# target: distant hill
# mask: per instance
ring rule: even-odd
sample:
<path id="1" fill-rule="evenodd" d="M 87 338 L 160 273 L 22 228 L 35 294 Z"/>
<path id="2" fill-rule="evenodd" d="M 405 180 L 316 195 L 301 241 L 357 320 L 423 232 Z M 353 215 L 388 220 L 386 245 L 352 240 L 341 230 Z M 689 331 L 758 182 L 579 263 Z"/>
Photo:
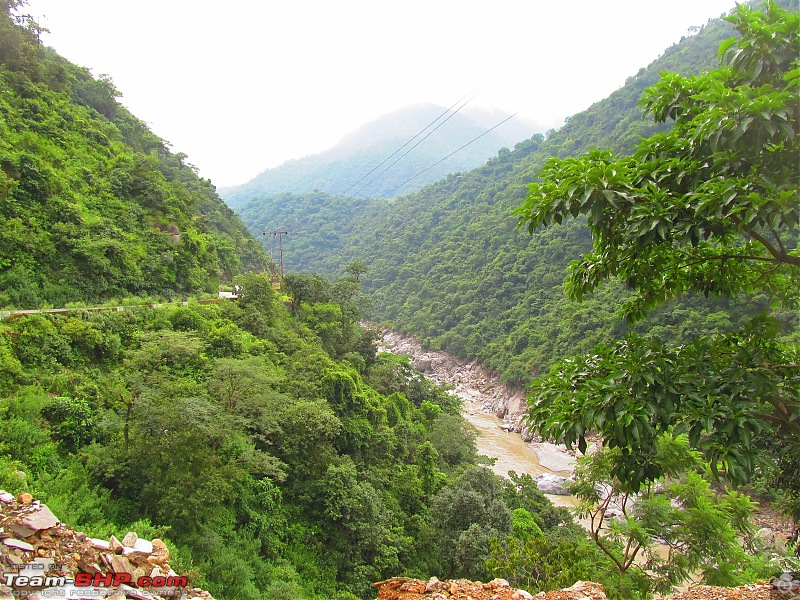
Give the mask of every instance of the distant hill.
<path id="1" fill-rule="evenodd" d="M 40 48 L 33 27 L 17 25 L 6 7 L 0 10 L 0 149 L 0 222 L 3 234 L 0 243 L 0 307 L 32 308 L 45 304 L 59 306 L 78 301 L 94 301 L 133 294 L 171 296 L 216 291 L 218 284 L 243 270 L 263 265 L 264 251 L 216 193 L 210 182 L 199 177 L 181 153 L 174 153 L 138 119 L 116 101 L 120 94 L 108 78 L 95 79 L 87 69 L 75 66 L 48 48 Z"/>
<path id="2" fill-rule="evenodd" d="M 446 115 L 392 158 L 359 183 L 361 179 L 446 111 L 445 107 L 428 104 L 406 108 L 381 117 L 362 126 L 342 139 L 337 145 L 322 153 L 291 161 L 263 172 L 242 186 L 223 188 L 219 191 L 230 206 L 236 208 L 257 197 L 267 197 L 284 193 L 300 194 L 317 191 L 333 194 L 346 194 L 356 197 L 392 197 L 412 192 L 451 173 L 469 170 L 482 164 L 504 146 L 511 146 L 537 132 L 537 127 L 515 117 L 411 181 L 408 180 L 495 126 L 511 115 L 490 109 L 465 109 L 450 117 Z M 409 149 L 408 154 L 375 180 L 369 183 Z M 436 127 L 430 136 L 419 141 Z"/>

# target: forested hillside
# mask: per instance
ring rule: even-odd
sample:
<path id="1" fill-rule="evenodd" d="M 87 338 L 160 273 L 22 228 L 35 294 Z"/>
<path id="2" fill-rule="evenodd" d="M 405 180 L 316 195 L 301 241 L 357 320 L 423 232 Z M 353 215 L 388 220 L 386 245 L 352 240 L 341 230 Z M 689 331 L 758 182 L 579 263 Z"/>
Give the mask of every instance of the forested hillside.
<path id="1" fill-rule="evenodd" d="M 464 174 L 452 175 L 411 195 L 393 201 L 352 199 L 325 195 L 282 196 L 252 201 L 239 209 L 240 216 L 253 232 L 281 227 L 291 232 L 285 239 L 285 261 L 292 269 L 314 271 L 336 278 L 350 261 L 359 261 L 369 269 L 361 280 L 373 298 L 373 317 L 420 338 L 427 345 L 471 357 L 503 373 L 509 382 L 523 382 L 546 370 L 558 357 L 585 351 L 601 341 L 621 337 L 630 327 L 616 315 L 626 295 L 622 285 L 611 282 L 580 303 L 569 299 L 562 288 L 567 265 L 591 247 L 590 234 L 580 220 L 552 226 L 531 236 L 518 228 L 511 212 L 523 201 L 529 185 L 549 156 L 569 156 L 596 146 L 627 154 L 641 137 L 667 127 L 643 119 L 637 104 L 644 89 L 658 81 L 661 72 L 695 73 L 717 66 L 717 46 L 734 33 L 729 23 L 716 18 L 695 35 L 686 38 L 632 78 L 617 92 L 570 119 L 562 129 L 518 143 L 513 150 L 503 150 L 484 166 Z M 663 308 L 636 328 L 653 329 L 666 339 L 685 339 L 700 330 L 724 331 L 768 305 L 765 298 L 708 303 L 702 298 L 687 298 Z"/>
<path id="2" fill-rule="evenodd" d="M 0 247 L 0 307 L 29 308 L 90 300 L 95 301 L 133 294 L 166 297 L 216 291 L 220 281 L 230 280 L 236 273 L 263 266 L 263 251 L 220 198 L 209 181 L 199 178 L 183 154 L 174 152 L 116 100 L 121 95 L 107 76 L 93 77 L 88 69 L 75 66 L 38 42 L 35 22 L 10 17 L 7 3 L 0 5 L 0 167 L 0 221 L 3 231 Z"/>
<path id="3" fill-rule="evenodd" d="M 347 195 L 357 198 L 392 197 L 412 192 L 453 172 L 465 171 L 481 165 L 501 147 L 511 145 L 531 135 L 535 130 L 513 117 L 486 135 L 487 130 L 507 119 L 510 115 L 466 109 L 456 113 L 436 105 L 421 105 L 399 110 L 364 125 L 341 140 L 336 146 L 319 154 L 291 161 L 263 172 L 245 184 L 221 192 L 227 203 L 236 210 L 253 199 L 267 199 L 271 196 L 289 192 L 299 194 L 318 192 Z M 451 153 L 455 153 L 440 164 L 433 165 Z"/>
<path id="4" fill-rule="evenodd" d="M 639 135 L 666 128 L 641 122 L 635 103 L 660 70 L 691 71 L 714 66 L 717 44 L 732 32 L 718 21 L 669 51 L 611 98 L 572 118 L 562 130 L 523 141 L 472 172 L 451 176 L 415 194 L 392 201 L 325 195 L 281 195 L 243 208 L 253 230 L 287 228 L 286 262 L 328 274 L 291 273 L 284 282 L 291 298 L 277 294 L 267 276 L 239 271 L 263 266 L 264 252 L 192 168 L 121 106 L 110 78 L 97 79 L 38 45 L 36 23 L 13 16 L 23 3 L 12 0 L 0 12 L 0 199 L 5 236 L 0 243 L 0 293 L 5 307 L 94 301 L 138 293 L 170 297 L 215 290 L 223 279 L 245 288 L 237 300 L 16 316 L 0 323 L 0 489 L 33 493 L 69 524 L 99 538 L 131 531 L 166 542 L 172 566 L 223 600 L 369 600 L 373 582 L 393 576 L 505 578 L 534 592 L 588 580 L 601 582 L 611 598 L 648 598 L 693 577 L 728 586 L 776 574 L 748 521 L 753 504 L 741 492 L 712 488 L 710 473 L 741 482 L 751 475 L 783 475 L 780 499 L 797 499 L 797 352 L 777 338 L 796 336 L 795 242 L 775 232 L 777 266 L 745 273 L 714 268 L 685 288 L 671 281 L 670 296 L 684 296 L 638 324 L 665 340 L 704 333 L 710 341 L 679 348 L 654 340 L 631 359 L 627 341 L 580 360 L 568 360 L 539 383 L 535 427 L 584 448 L 587 426 L 614 442 L 578 464 L 573 492 L 583 500 L 579 511 L 592 517 L 591 533 L 575 524 L 569 511 L 552 506 L 529 475 L 498 478 L 476 452 L 475 432 L 462 417 L 459 397 L 419 375 L 406 358 L 376 352 L 376 334 L 360 325 L 370 304 L 361 287 L 368 285 L 376 315 L 460 355 L 476 357 L 514 382 L 528 380 L 556 360 L 626 332 L 615 312 L 629 294 L 618 281 L 592 281 L 581 304 L 564 294 L 565 265 L 592 250 L 594 216 L 587 205 L 538 217 L 537 188 L 528 187 L 550 155 L 566 156 L 598 144 L 630 153 Z M 771 192 L 765 225 L 797 233 L 796 108 L 797 79 L 759 68 L 753 79 L 785 104 L 766 156 L 759 137 L 712 165 L 725 175 L 736 169 Z M 7 539 L 18 565 L 34 558 L 34 546 Z M 774 171 L 766 178 L 742 160 L 752 148 Z M 776 318 L 750 319 L 770 306 L 775 290 L 784 304 Z M 739 239 L 719 225 L 706 235 L 726 237 L 726 249 L 737 253 Z M 522 204 L 533 233 L 518 230 L 511 211 Z M 723 298 L 709 304 L 719 269 L 725 272 Z M 644 280 L 627 278 L 627 287 L 659 294 Z M 800 19 L 795 18 L 784 37 L 796 43 Z M 674 105 L 689 115 L 692 102 L 679 96 Z M 664 179 L 681 178 L 665 158 Z M 746 322 L 736 335 L 708 337 Z M 659 214 L 654 230 L 666 239 L 668 231 Z M 706 236 L 692 224 L 679 235 Z M 784 68 L 797 59 L 780 48 Z M 684 151 L 680 135 L 663 139 Z M 562 163 L 548 163 L 550 180 Z M 718 74 L 722 93 L 730 81 Z"/>

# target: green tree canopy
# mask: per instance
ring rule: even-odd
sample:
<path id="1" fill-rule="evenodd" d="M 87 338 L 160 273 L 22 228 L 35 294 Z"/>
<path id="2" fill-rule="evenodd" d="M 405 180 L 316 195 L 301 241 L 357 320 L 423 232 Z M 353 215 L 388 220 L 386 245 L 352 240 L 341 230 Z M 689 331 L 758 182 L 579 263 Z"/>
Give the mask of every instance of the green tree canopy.
<path id="1" fill-rule="evenodd" d="M 731 19 L 743 37 L 731 39 L 719 48 L 725 64 L 717 70 L 690 78 L 664 72 L 661 82 L 647 90 L 641 104 L 659 122 L 674 120 L 674 128 L 642 141 L 633 156 L 616 160 L 610 152 L 596 150 L 579 158 L 551 159 L 541 173 L 542 181 L 532 185 L 523 205 L 516 212 L 530 230 L 585 213 L 594 238 L 594 250 L 571 264 L 567 287 L 578 300 L 611 276 L 618 276 L 636 293 L 624 309 L 625 316 L 636 320 L 662 301 L 690 292 L 720 295 L 766 290 L 789 306 L 796 306 L 800 293 L 800 253 L 797 248 L 798 190 L 800 183 L 800 113 L 797 47 L 800 17 L 769 2 L 761 13 L 743 4 Z"/>
<path id="2" fill-rule="evenodd" d="M 765 293 L 786 307 L 795 308 L 800 300 L 800 254 L 798 244 L 800 165 L 800 63 L 797 52 L 800 17 L 767 1 L 762 12 L 743 5 L 729 18 L 742 37 L 725 42 L 720 48 L 721 68 L 699 76 L 685 77 L 667 73 L 645 93 L 641 104 L 658 121 L 674 120 L 674 128 L 641 141 L 633 157 L 615 159 L 610 152 L 596 150 L 576 159 L 550 160 L 516 212 L 530 230 L 585 214 L 593 236 L 593 251 L 572 262 L 567 281 L 568 292 L 579 300 L 607 279 L 618 276 L 635 292 L 621 312 L 634 321 L 667 299 L 693 294 L 732 296 L 752 292 Z M 772 439 L 781 439 L 782 487 L 789 489 L 799 480 L 797 459 L 800 434 L 800 366 L 797 347 L 778 343 L 776 322 L 762 318 L 737 334 L 700 339 L 687 346 L 665 347 L 657 341 L 632 336 L 612 348 L 599 346 L 591 355 L 562 363 L 533 386 L 529 421 L 539 431 L 585 449 L 585 432 L 599 431 L 609 447 L 620 448 L 612 473 L 635 490 L 663 474 L 654 456 L 655 441 L 663 432 L 687 433 L 694 446 L 702 451 L 713 469 L 722 466 L 733 482 L 744 482 L 755 472 L 755 459 Z"/>

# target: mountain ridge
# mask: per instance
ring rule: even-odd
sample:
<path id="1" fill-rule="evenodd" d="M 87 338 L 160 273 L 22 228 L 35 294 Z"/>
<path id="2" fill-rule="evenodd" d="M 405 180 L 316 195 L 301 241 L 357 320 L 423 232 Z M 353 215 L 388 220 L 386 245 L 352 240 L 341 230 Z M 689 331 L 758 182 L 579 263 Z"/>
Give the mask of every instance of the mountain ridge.
<path id="1" fill-rule="evenodd" d="M 549 157 L 573 156 L 594 147 L 609 147 L 617 154 L 629 153 L 639 140 L 667 127 L 644 120 L 637 104 L 644 89 L 658 81 L 661 72 L 695 73 L 716 67 L 718 45 L 734 33 L 728 22 L 718 18 L 667 50 L 608 97 L 568 119 L 564 126 L 546 137 L 540 134 L 501 151 L 484 165 L 466 173 L 452 174 L 412 194 L 393 200 L 360 200 L 357 204 L 346 197 L 320 193 L 252 200 L 237 210 L 252 232 L 275 225 L 291 230 L 283 248 L 286 262 L 292 270 L 315 271 L 330 277 L 340 276 L 351 261 L 361 261 L 368 269 L 361 281 L 373 298 L 373 317 L 420 339 L 427 348 L 445 350 L 502 372 L 507 383 L 523 383 L 547 369 L 554 358 L 588 350 L 600 342 L 623 335 L 631 329 L 614 312 L 626 295 L 622 285 L 612 282 L 580 304 L 568 298 L 562 286 L 568 261 L 591 249 L 590 235 L 580 220 L 552 226 L 531 235 L 518 229 L 510 213 L 523 201 L 529 184 Z M 679 306 L 670 305 L 638 327 L 655 329 L 667 339 L 681 339 L 699 328 L 725 328 L 746 317 L 749 311 L 767 309 L 734 302 L 715 304 L 689 297 Z"/>

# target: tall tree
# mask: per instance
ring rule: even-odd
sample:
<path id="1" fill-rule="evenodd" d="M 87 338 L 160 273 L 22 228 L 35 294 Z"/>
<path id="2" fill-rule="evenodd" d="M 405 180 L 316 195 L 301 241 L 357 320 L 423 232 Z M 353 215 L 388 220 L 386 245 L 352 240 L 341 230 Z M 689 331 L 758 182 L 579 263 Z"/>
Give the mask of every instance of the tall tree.
<path id="1" fill-rule="evenodd" d="M 768 0 L 761 11 L 742 5 L 729 19 L 741 35 L 720 46 L 721 68 L 698 76 L 663 75 L 661 82 L 647 90 L 641 104 L 658 122 L 675 121 L 672 129 L 643 140 L 632 157 L 617 159 L 610 152 L 596 150 L 578 158 L 549 161 L 516 214 L 530 230 L 585 214 L 594 239 L 594 250 L 571 264 L 566 287 L 577 300 L 594 291 L 606 279 L 619 277 L 634 293 L 621 312 L 634 321 L 666 300 L 688 294 L 733 296 L 753 292 L 765 293 L 784 306 L 795 309 L 800 301 L 800 252 L 798 246 L 800 171 L 800 63 L 797 52 L 800 16 Z M 734 335 L 701 339 L 687 346 L 665 347 L 657 341 L 632 336 L 612 347 L 599 347 L 592 355 L 564 362 L 534 385 L 529 420 L 537 430 L 584 449 L 586 431 L 599 431 L 608 446 L 619 449 L 612 472 L 633 490 L 663 475 L 654 455 L 655 441 L 662 432 L 686 432 L 714 470 L 721 466 L 733 482 L 745 482 L 755 470 L 755 458 L 776 438 L 784 442 L 778 452 L 783 471 L 780 483 L 794 501 L 793 515 L 800 518 L 800 462 L 800 352 L 797 347 L 778 343 L 776 321 L 761 317 Z"/>

